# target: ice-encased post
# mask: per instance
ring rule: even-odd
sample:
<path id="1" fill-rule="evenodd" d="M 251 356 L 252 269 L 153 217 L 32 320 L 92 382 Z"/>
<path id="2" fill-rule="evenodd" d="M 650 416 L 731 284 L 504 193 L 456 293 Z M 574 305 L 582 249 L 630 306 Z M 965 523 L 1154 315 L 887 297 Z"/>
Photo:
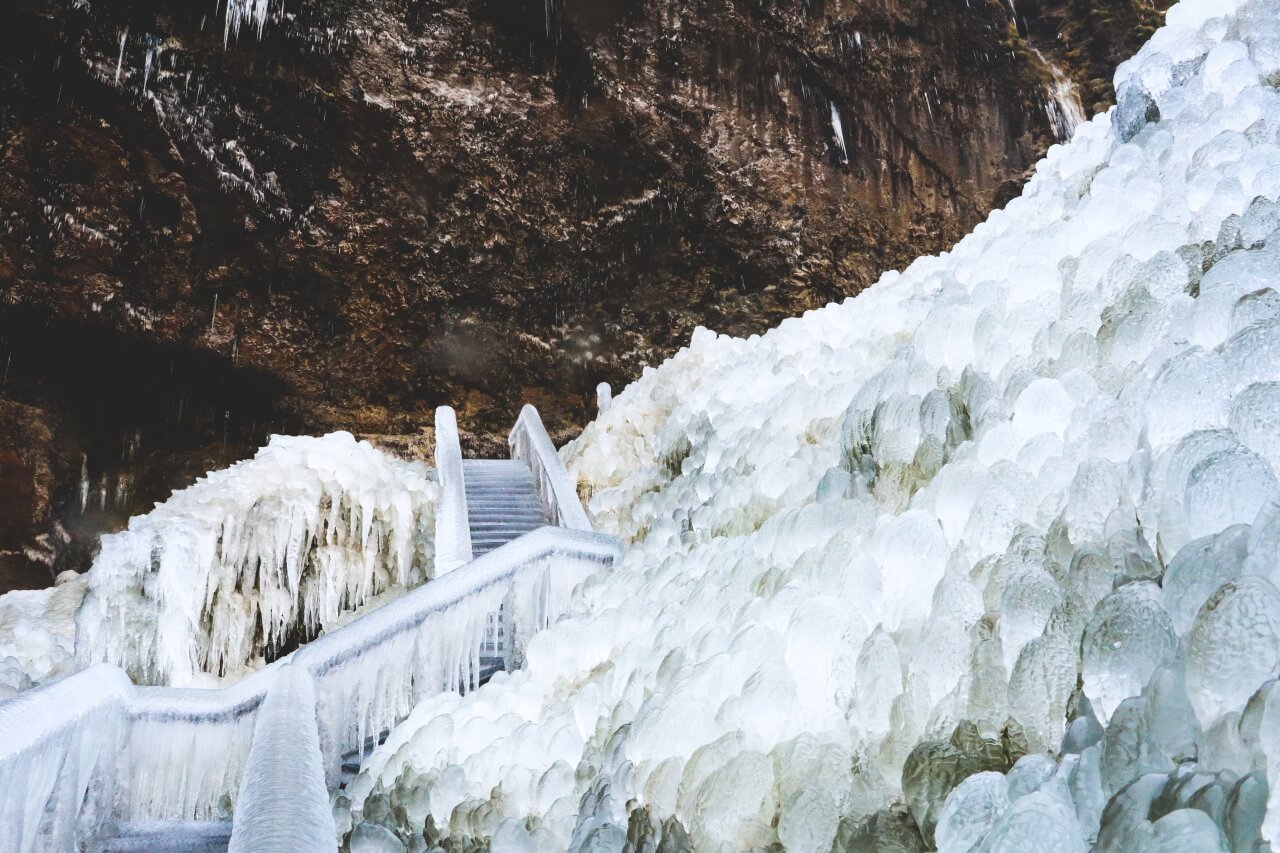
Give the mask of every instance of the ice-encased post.
<path id="1" fill-rule="evenodd" d="M 598 414 L 604 414 L 608 409 L 612 402 L 612 391 L 609 382 L 599 382 L 596 387 L 596 395 Z"/>
<path id="2" fill-rule="evenodd" d="M 134 688 L 125 673 L 117 667 L 102 664 L 28 691 L 0 703 L 0 850 L 10 853 L 75 849 L 78 842 L 93 835 L 105 821 L 112 819 L 118 773 L 127 772 L 127 756 L 121 755 L 127 728 L 124 709 Z"/>
<path id="3" fill-rule="evenodd" d="M 436 408 L 435 421 L 435 461 L 441 492 L 435 519 L 435 574 L 439 576 L 471 561 L 473 556 L 460 445 L 454 410 L 447 405 Z"/>
<path id="4" fill-rule="evenodd" d="M 276 671 L 274 682 L 259 711 L 248 761 L 239 790 L 228 853 L 331 853 L 337 849 L 336 831 L 322 764 L 316 716 L 316 694 L 311 676 L 301 667 L 286 664 Z"/>
<path id="5" fill-rule="evenodd" d="M 576 487 L 547 432 L 535 406 L 525 404 L 508 439 L 511 457 L 524 462 L 531 468 L 544 508 L 560 527 L 589 532 L 593 529 L 578 497 Z"/>

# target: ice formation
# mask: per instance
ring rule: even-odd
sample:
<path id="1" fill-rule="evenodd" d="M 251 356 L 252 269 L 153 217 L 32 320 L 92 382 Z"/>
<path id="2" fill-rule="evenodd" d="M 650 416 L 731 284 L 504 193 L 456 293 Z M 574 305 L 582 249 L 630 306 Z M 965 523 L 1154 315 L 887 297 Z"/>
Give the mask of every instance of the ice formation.
<path id="1" fill-rule="evenodd" d="M 25 690 L 33 684 L 66 674 L 75 669 L 74 653 L 75 615 L 85 593 L 88 580 L 65 572 L 56 586 L 41 590 L 18 590 L 0 596 L 0 701 Z"/>
<path id="2" fill-rule="evenodd" d="M 525 668 L 469 694 L 423 701 L 338 799 L 352 809 L 351 853 L 428 848 L 446 835 L 507 850 L 668 849 L 909 850 L 982 851 L 1255 851 L 1280 842 L 1280 517 L 1276 476 L 1280 452 L 1280 1 L 1182 0 L 1145 48 L 1117 71 L 1118 107 L 1078 127 L 1070 144 L 1052 148 L 1021 196 L 943 256 L 923 258 L 854 298 L 743 341 L 699 330 L 688 348 L 617 395 L 566 454 L 598 527 L 632 543 L 620 567 L 583 583 L 572 610 L 528 645 Z"/>
<path id="3" fill-rule="evenodd" d="M 272 850 L 331 851 L 336 832 L 328 801 L 315 715 L 316 699 L 313 681 L 304 669 L 287 664 L 276 671 L 275 682 L 258 713 L 252 745 L 240 789 L 228 853 L 258 853 Z"/>
<path id="4" fill-rule="evenodd" d="M 319 438 L 275 436 L 254 458 L 211 474 L 130 523 L 127 531 L 104 537 L 101 551 L 88 575 L 88 591 L 77 617 L 76 653 L 80 663 L 107 662 L 121 666 L 138 682 L 185 686 L 209 683 L 215 676 L 236 675 L 339 622 L 342 614 L 387 591 L 415 587 L 430 576 L 433 550 L 431 540 L 437 487 L 421 464 L 399 461 L 343 432 Z"/>

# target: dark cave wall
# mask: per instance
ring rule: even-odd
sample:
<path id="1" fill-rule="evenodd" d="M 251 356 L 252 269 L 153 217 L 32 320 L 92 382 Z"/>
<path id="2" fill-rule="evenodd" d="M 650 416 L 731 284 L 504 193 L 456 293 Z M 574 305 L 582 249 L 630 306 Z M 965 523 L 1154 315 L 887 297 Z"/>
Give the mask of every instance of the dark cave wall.
<path id="1" fill-rule="evenodd" d="M 998 0 L 690 0 L 468 0 L 285 0 L 274 5 L 261 42 L 249 32 L 224 47 L 222 21 L 210 7 L 159 0 L 95 0 L 94 4 L 16 0 L 0 33 L 0 359 L 13 373 L 0 395 L 51 424 L 48 516 L 17 523 L 27 534 L 59 518 L 77 544 L 58 565 L 83 565 L 96 537 L 204 469 L 245 455 L 273 430 L 415 433 L 444 401 L 456 406 L 471 451 L 494 451 L 522 401 L 537 403 L 557 439 L 567 438 L 591 416 L 596 382 L 620 386 L 685 343 L 697 324 L 740 335 L 761 331 L 786 316 L 850 295 L 919 254 L 943 250 L 1016 190 L 1054 135 L 1044 108 L 1047 71 L 1031 49 L 1038 46 L 1102 105 L 1112 63 L 1135 48 L 1156 12 L 1143 4 L 1065 0 L 1019 5 L 1019 20 Z M 94 484 L 125 478 L 134 485 L 97 516 L 78 516 L 81 457 Z"/>

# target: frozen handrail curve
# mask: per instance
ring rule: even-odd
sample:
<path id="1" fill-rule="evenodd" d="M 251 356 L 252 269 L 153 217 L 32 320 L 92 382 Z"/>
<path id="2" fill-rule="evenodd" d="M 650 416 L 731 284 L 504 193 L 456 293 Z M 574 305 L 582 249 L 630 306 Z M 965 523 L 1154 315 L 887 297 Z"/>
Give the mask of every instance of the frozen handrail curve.
<path id="1" fill-rule="evenodd" d="M 559 526 L 580 531 L 592 531 L 592 526 L 578 497 L 576 488 L 547 432 L 535 406 L 525 404 L 508 438 L 511 457 L 525 462 L 531 468 L 543 503 Z"/>
<path id="2" fill-rule="evenodd" d="M 455 413 L 450 406 L 439 406 L 435 414 L 435 451 L 437 475 L 442 492 L 437 507 L 435 527 L 436 556 L 435 561 L 435 575 L 441 576 L 471 561 L 473 554 L 469 523 L 462 458 Z"/>
<path id="3" fill-rule="evenodd" d="M 112 703 L 125 704 L 134 688 L 125 672 L 115 665 L 99 664 L 68 677 L 29 690 L 0 703 L 0 763 L 6 762 L 61 731 L 76 724 L 88 714 Z"/>
<path id="4" fill-rule="evenodd" d="M 276 671 L 273 685 L 263 703 L 255 727 L 252 746 L 239 793 L 228 853 L 284 853 L 289 850 L 304 853 L 326 853 L 336 848 L 336 832 L 322 765 L 316 718 L 316 693 L 310 674 L 296 665 L 285 665 Z"/>
<path id="5" fill-rule="evenodd" d="M 293 654 L 291 660 L 295 665 L 306 667 L 315 677 L 323 676 L 329 669 L 354 657 L 396 634 L 412 629 L 431 613 L 444 611 L 486 588 L 509 581 L 522 569 L 549 557 L 570 557 L 607 565 L 614 563 L 621 555 L 621 542 L 612 536 L 545 525 L 472 561 L 466 573 L 440 577 L 333 633 L 316 639 Z"/>

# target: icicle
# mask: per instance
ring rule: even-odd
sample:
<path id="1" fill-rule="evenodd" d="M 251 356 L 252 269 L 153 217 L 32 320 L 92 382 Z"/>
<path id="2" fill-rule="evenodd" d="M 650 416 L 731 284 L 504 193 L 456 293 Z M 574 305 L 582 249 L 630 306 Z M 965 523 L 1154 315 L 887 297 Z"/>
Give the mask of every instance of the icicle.
<path id="1" fill-rule="evenodd" d="M 117 64 L 114 81 L 115 85 L 119 85 L 122 70 L 122 66 L 128 31 L 128 26 L 122 31 L 119 42 L 119 51 Z"/>
<path id="2" fill-rule="evenodd" d="M 87 454 L 82 454 L 80 478 L 79 483 L 79 501 L 81 513 L 85 512 L 87 508 L 90 487 L 87 464 Z"/>
<path id="3" fill-rule="evenodd" d="M 1039 49 L 1032 47 L 1032 51 L 1049 71 L 1053 81 L 1049 90 L 1049 99 L 1045 104 L 1045 109 L 1059 141 L 1068 141 L 1077 126 L 1085 122 L 1087 118 L 1074 83 L 1059 67 L 1048 59 Z"/>
<path id="4" fill-rule="evenodd" d="M 848 163 L 848 157 L 845 139 L 841 120 L 839 110 L 834 100 L 830 101 L 831 118 L 831 122 L 837 144 L 839 150 L 842 163 Z"/>

